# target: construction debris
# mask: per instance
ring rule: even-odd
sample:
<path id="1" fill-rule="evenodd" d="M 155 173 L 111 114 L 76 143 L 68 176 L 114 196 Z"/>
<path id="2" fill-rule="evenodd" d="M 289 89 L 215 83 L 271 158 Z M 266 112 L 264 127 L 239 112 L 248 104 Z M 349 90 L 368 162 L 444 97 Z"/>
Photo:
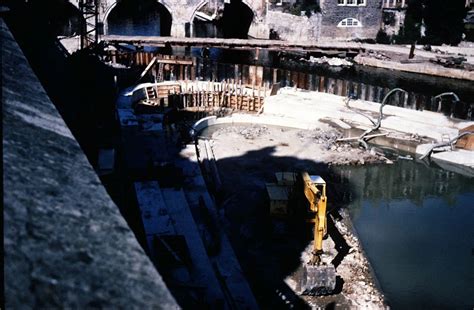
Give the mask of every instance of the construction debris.
<path id="1" fill-rule="evenodd" d="M 336 57 L 325 57 L 327 56 L 320 57 L 316 57 L 310 56 L 309 60 L 307 60 L 311 63 L 323 64 L 327 64 L 331 66 L 344 66 L 348 67 L 353 65 L 353 63 L 345 59 L 340 58 Z"/>
<path id="2" fill-rule="evenodd" d="M 464 67 L 464 63 L 467 59 L 464 57 L 437 57 L 434 59 L 430 59 L 431 62 L 442 65 L 442 66 L 450 68 L 456 68 L 463 69 Z"/>

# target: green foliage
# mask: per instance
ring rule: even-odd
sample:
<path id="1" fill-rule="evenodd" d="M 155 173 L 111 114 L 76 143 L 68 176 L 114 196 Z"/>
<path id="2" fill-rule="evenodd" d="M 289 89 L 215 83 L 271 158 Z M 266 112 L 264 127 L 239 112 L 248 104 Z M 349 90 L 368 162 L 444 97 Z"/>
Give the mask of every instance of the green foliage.
<path id="1" fill-rule="evenodd" d="M 316 0 L 302 0 L 304 1 L 295 3 L 289 8 L 288 13 L 295 15 L 300 16 L 302 11 L 305 11 L 305 16 L 309 17 L 314 13 L 320 12 L 321 10 L 319 5 L 314 1 Z"/>
<path id="2" fill-rule="evenodd" d="M 420 40 L 421 34 L 421 29 L 423 14 L 423 0 L 409 0 L 404 23 L 401 33 L 399 37 L 399 43 L 410 43 L 415 42 Z"/>
<path id="3" fill-rule="evenodd" d="M 404 24 L 402 25 L 398 34 L 393 36 L 391 39 L 392 42 L 398 44 L 408 44 L 419 41 L 421 37 L 421 29 L 423 13 L 423 0 L 409 0 L 407 3 L 407 10 L 405 14 Z M 387 20 L 383 19 L 385 24 L 389 24 L 388 15 Z"/>
<path id="4" fill-rule="evenodd" d="M 385 25 L 389 25 L 394 26 L 396 21 L 395 17 L 395 13 L 391 12 L 384 12 L 383 17 L 383 21 Z"/>
<path id="5" fill-rule="evenodd" d="M 466 16 L 467 10 L 465 7 L 465 0 L 450 0 L 449 2 L 444 0 L 425 0 L 425 7 L 423 11 L 423 16 L 426 26 L 425 41 L 430 44 L 437 45 L 445 43 L 447 44 L 456 45 L 461 41 L 464 28 L 463 20 Z"/>
<path id="6" fill-rule="evenodd" d="M 376 42 L 382 44 L 390 44 L 391 40 L 390 36 L 388 36 L 386 32 L 381 29 L 380 29 L 377 34 L 376 37 Z"/>

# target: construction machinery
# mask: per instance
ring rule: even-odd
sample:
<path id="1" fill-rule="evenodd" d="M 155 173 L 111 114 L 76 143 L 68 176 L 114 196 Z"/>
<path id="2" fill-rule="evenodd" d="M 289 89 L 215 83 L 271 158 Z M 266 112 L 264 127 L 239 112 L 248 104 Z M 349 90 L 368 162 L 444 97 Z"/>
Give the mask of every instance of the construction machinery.
<path id="1" fill-rule="evenodd" d="M 277 183 L 267 183 L 266 186 L 270 201 L 270 214 L 279 218 L 299 214 L 301 210 L 310 217 L 306 220 L 313 224 L 313 242 L 312 249 L 309 260 L 303 262 L 302 271 L 303 275 L 300 276 L 299 291 L 306 294 L 329 294 L 335 289 L 336 281 L 336 273 L 334 265 L 322 259 L 323 252 L 323 239 L 327 232 L 327 206 L 326 183 L 322 177 L 315 175 L 310 175 L 305 171 L 298 174 L 290 172 L 276 172 Z"/>
<path id="2" fill-rule="evenodd" d="M 323 252 L 322 242 L 324 236 L 327 232 L 327 222 L 326 213 L 327 207 L 326 186 L 326 182 L 319 176 L 310 176 L 307 172 L 303 172 L 301 175 L 304 190 L 304 194 L 309 203 L 309 212 L 310 212 L 316 215 L 310 221 L 314 223 L 314 232 L 313 249 L 310 265 L 317 265 L 322 261 L 320 256 Z"/>

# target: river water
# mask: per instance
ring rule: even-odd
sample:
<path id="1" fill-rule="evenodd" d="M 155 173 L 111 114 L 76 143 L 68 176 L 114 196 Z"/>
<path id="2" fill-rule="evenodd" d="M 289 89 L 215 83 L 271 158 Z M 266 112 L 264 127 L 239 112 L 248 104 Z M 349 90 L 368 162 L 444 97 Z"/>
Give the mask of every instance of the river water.
<path id="1" fill-rule="evenodd" d="M 379 280 L 381 287 L 393 309 L 471 309 L 474 305 L 474 180 L 457 174 L 411 161 L 400 161 L 392 165 L 363 166 L 355 167 L 336 167 L 335 169 L 351 188 L 352 201 L 346 206 L 365 250 Z"/>

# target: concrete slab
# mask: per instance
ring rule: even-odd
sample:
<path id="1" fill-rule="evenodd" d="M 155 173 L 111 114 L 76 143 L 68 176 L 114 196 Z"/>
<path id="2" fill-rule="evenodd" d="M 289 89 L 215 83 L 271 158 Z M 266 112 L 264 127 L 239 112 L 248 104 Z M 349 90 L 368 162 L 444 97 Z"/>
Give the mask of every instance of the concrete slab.
<path id="1" fill-rule="evenodd" d="M 242 271 L 233 249 L 227 236 L 221 227 L 217 224 L 217 228 L 220 240 L 220 251 L 210 258 L 216 265 L 220 274 L 224 276 L 223 279 L 226 287 L 231 293 L 234 305 L 239 309 L 259 309 L 252 292 Z M 183 169 L 184 175 L 187 181 L 185 184 L 185 195 L 191 209 L 198 211 L 202 200 L 204 202 L 204 206 L 208 211 L 214 222 L 220 223 L 215 204 L 209 193 L 199 165 L 195 145 L 187 145 L 180 153 L 182 159 L 176 161 L 177 166 Z"/>
<path id="2" fill-rule="evenodd" d="M 462 174 L 470 177 L 474 177 L 474 151 L 465 150 L 461 149 L 454 149 L 452 152 L 449 147 L 437 148 L 436 151 L 431 154 L 430 158 L 436 163 L 443 168 L 447 170 Z M 425 154 L 434 144 L 421 144 L 416 149 L 416 154 L 421 156 Z"/>
<path id="3" fill-rule="evenodd" d="M 210 304 L 211 308 L 217 307 L 220 308 L 225 304 L 224 296 L 219 283 L 216 277 L 198 230 L 191 213 L 183 191 L 171 189 L 162 189 L 163 198 L 170 216 L 173 220 L 175 224 L 176 232 L 186 238 L 186 242 L 189 249 L 193 266 L 191 272 L 194 283 L 206 288 L 206 299 Z"/>
<path id="4" fill-rule="evenodd" d="M 176 232 L 164 201 L 158 182 L 154 181 L 147 182 L 135 182 L 134 185 L 137 199 L 142 221 L 146 235 L 165 234 L 175 234 Z"/>
<path id="5" fill-rule="evenodd" d="M 280 94 L 265 99 L 264 115 L 269 116 L 279 116 L 301 122 L 313 123 L 319 120 L 326 118 L 342 121 L 353 124 L 361 128 L 368 128 L 372 127 L 371 122 L 365 117 L 347 108 L 344 102 L 345 97 L 325 93 L 296 91 L 293 89 L 285 88 L 280 91 Z M 474 122 L 458 120 L 449 118 L 441 114 L 428 111 L 421 111 L 411 110 L 393 106 L 384 106 L 384 116 L 381 129 L 397 131 L 415 135 L 425 136 L 435 140 L 441 140 L 443 135 L 456 136 L 459 130 L 470 125 L 474 124 Z M 378 115 L 380 104 L 378 103 L 360 100 L 350 101 L 350 107 L 357 109 L 372 116 L 375 120 Z"/>

